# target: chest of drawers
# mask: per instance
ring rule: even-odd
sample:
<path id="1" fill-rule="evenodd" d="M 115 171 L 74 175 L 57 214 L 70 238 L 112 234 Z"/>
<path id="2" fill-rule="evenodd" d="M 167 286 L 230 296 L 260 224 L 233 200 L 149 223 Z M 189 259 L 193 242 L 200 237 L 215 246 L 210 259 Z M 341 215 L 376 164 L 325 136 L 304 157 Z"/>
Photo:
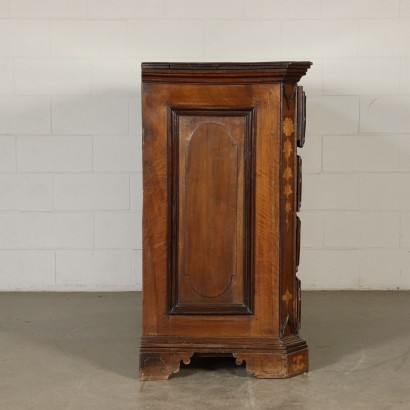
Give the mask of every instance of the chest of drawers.
<path id="1" fill-rule="evenodd" d="M 142 63 L 143 171 L 143 328 L 140 353 L 140 380 L 165 379 L 179 370 L 180 362 L 188 363 L 193 355 L 232 355 L 238 364 L 245 362 L 247 371 L 261 378 L 284 378 L 308 371 L 308 348 L 299 331 L 301 310 L 300 281 L 296 276 L 300 247 L 300 221 L 297 215 L 301 200 L 301 159 L 297 154 L 297 147 L 303 146 L 305 129 L 305 95 L 298 82 L 310 66 L 310 62 L 273 62 L 269 63 Z"/>

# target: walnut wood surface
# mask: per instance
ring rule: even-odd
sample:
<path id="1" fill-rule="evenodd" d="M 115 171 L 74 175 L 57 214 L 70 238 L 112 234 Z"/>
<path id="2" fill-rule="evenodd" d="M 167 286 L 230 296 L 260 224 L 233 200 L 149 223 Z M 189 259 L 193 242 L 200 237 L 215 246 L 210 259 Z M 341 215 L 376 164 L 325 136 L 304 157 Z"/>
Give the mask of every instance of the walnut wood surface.
<path id="1" fill-rule="evenodd" d="M 140 376 L 143 380 L 163 379 L 179 369 L 180 360 L 186 361 L 194 354 L 232 354 L 239 363 L 244 360 L 248 370 L 257 377 L 287 377 L 308 371 L 307 345 L 300 335 L 300 282 L 296 277 L 300 227 L 295 213 L 299 208 L 301 184 L 301 169 L 296 155 L 301 107 L 297 82 L 311 64 L 306 62 L 283 63 L 144 63 L 142 67 L 143 157 L 144 208 L 143 213 L 143 335 L 141 343 Z"/>

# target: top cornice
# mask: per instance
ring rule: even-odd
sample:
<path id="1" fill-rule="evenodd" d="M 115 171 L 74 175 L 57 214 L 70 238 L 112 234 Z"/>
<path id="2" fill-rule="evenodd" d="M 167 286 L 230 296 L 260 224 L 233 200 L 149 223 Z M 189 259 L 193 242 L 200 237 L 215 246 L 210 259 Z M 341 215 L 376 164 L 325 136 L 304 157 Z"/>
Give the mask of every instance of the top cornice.
<path id="1" fill-rule="evenodd" d="M 220 62 L 216 63 L 210 62 L 199 63 L 157 62 L 152 62 L 142 63 L 142 82 L 178 83 L 212 83 L 216 84 L 220 83 L 231 84 L 297 82 L 305 75 L 312 63 L 307 61 L 292 61 L 288 62 L 261 62 L 239 63 L 235 62 L 229 63 Z"/>

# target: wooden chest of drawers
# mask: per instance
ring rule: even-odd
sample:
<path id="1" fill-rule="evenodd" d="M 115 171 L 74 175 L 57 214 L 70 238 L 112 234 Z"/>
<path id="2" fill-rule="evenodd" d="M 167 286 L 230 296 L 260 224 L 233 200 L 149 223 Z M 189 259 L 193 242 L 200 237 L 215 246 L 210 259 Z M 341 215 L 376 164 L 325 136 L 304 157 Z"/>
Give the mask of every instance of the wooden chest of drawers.
<path id="1" fill-rule="evenodd" d="M 301 311 L 300 282 L 296 275 L 299 260 L 300 240 L 300 221 L 297 215 L 301 200 L 301 159 L 297 154 L 297 146 L 303 146 L 305 130 L 305 95 L 297 83 L 310 66 L 310 62 L 273 62 L 269 63 L 142 63 L 143 158 L 143 329 L 140 354 L 140 379 L 145 380 L 167 379 L 170 374 L 179 370 L 181 360 L 188 364 L 192 355 L 232 355 L 240 365 L 245 360 L 247 371 L 261 378 L 283 378 L 306 372 L 308 368 L 308 348 L 299 332 Z"/>

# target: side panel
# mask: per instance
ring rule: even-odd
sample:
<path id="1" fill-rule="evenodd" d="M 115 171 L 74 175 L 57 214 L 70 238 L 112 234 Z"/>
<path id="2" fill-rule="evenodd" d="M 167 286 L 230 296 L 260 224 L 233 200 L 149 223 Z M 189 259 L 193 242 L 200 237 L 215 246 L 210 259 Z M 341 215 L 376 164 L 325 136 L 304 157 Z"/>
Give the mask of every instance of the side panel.
<path id="1" fill-rule="evenodd" d="M 144 307 L 143 336 L 160 335 L 195 337 L 279 336 L 278 326 L 279 305 L 277 288 L 279 284 L 279 195 L 280 138 L 279 130 L 280 88 L 279 84 L 243 85 L 177 85 L 145 83 L 143 87 L 144 206 L 143 217 L 143 301 Z M 252 137 L 249 128 L 249 112 L 252 112 Z M 217 170 L 229 184 L 223 183 L 217 177 Z M 246 149 L 252 139 L 253 149 Z M 247 193 L 247 184 L 254 187 Z"/>

